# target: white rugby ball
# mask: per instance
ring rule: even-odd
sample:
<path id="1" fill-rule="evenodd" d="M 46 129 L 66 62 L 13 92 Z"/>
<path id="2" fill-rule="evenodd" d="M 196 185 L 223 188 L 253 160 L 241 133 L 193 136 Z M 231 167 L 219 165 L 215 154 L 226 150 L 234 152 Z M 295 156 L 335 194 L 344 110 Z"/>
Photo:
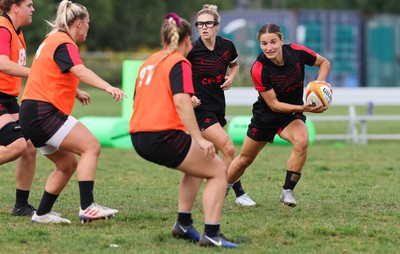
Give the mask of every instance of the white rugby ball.
<path id="1" fill-rule="evenodd" d="M 311 103 L 316 106 L 323 105 L 328 108 L 329 108 L 332 102 L 332 94 L 333 92 L 331 87 L 329 83 L 310 82 L 307 86 L 306 88 L 305 95 L 305 99 L 306 103 Z"/>

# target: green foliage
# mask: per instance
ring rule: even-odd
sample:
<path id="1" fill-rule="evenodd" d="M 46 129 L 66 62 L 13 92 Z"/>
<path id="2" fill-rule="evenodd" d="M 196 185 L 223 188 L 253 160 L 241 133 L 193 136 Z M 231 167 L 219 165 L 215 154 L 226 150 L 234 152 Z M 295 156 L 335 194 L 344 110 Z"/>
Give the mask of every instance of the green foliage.
<path id="1" fill-rule="evenodd" d="M 89 12 L 90 20 L 90 29 L 88 33 L 88 37 L 85 43 L 85 47 L 89 50 L 106 49 L 113 44 L 109 41 L 110 33 L 113 30 L 113 25 L 116 26 L 114 22 L 116 16 L 112 15 L 114 14 L 115 5 L 114 2 L 121 2 L 119 1 L 97 0 L 96 1 L 86 0 L 80 0 L 79 3 L 87 7 Z"/>
<path id="2" fill-rule="evenodd" d="M 383 1 L 377 0 L 365 1 L 361 0 L 355 1 L 337 1 L 305 0 L 301 1 L 295 0 L 278 1 L 274 0 L 262 1 L 239 0 L 235 1 L 231 0 L 218 0 L 214 1 L 200 0 L 183 1 L 179 0 L 166 0 L 162 1 L 156 0 L 116 1 L 102 0 L 92 1 L 88 0 L 77 1 L 88 8 L 90 15 L 91 23 L 87 41 L 81 45 L 81 50 L 96 51 L 132 51 L 152 49 L 160 47 L 160 25 L 167 12 L 175 12 L 190 21 L 202 7 L 205 4 L 211 3 L 218 5 L 220 11 L 225 11 L 234 10 L 238 2 L 246 2 L 249 9 L 272 8 L 303 8 L 350 9 L 358 9 L 367 13 L 400 13 L 400 6 L 396 0 L 389 0 Z M 60 1 L 54 0 L 41 0 L 34 2 L 35 11 L 32 24 L 23 28 L 28 48 L 28 53 L 33 53 L 40 44 L 48 30 L 44 20 L 52 20 L 55 15 L 57 6 Z"/>
<path id="3" fill-rule="evenodd" d="M 160 47 L 160 29 L 161 23 L 168 12 L 175 12 L 190 21 L 193 15 L 208 1 L 200 0 L 184 1 L 170 0 L 166 1 L 152 0 L 120 1 L 96 0 L 98 1 L 82 0 L 79 3 L 87 7 L 90 15 L 90 28 L 86 42 L 81 45 L 81 50 L 86 50 L 90 51 L 101 50 L 125 51 L 145 49 L 151 49 Z M 35 11 L 32 24 L 23 28 L 29 52 L 33 54 L 49 30 L 44 20 L 51 20 L 55 17 L 56 11 L 59 1 L 51 0 L 34 1 Z M 229 1 L 221 1 L 213 1 L 223 10 L 232 9 L 234 5 Z"/>
<path id="4" fill-rule="evenodd" d="M 50 28 L 45 21 L 46 20 L 50 21 L 53 19 L 56 12 L 56 4 L 52 3 L 49 1 L 35 1 L 34 4 L 35 11 L 33 15 L 32 23 L 22 28 L 27 46 L 27 50 L 28 54 L 34 54 L 42 41 L 44 40 L 45 36 L 50 30 Z"/>

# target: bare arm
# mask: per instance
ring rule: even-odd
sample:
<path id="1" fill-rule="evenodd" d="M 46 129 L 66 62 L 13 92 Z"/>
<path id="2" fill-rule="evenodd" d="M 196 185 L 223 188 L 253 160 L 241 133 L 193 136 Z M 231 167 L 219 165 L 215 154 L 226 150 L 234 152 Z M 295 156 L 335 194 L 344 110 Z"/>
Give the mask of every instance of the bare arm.
<path id="1" fill-rule="evenodd" d="M 322 105 L 317 106 L 313 106 L 312 103 L 301 105 L 297 105 L 281 102 L 277 100 L 276 94 L 274 90 L 270 88 L 270 90 L 264 92 L 260 92 L 261 97 L 263 98 L 266 103 L 273 111 L 281 113 L 302 112 L 322 113 L 322 112 L 326 110 L 327 108 Z"/>
<path id="2" fill-rule="evenodd" d="M 234 78 L 235 78 L 239 71 L 239 64 L 237 60 L 229 65 L 229 75 L 225 76 L 225 82 L 221 85 L 221 89 L 226 90 L 230 89 L 232 87 Z"/>
<path id="3" fill-rule="evenodd" d="M 8 56 L 4 55 L 0 55 L 0 72 L 11 76 L 24 77 L 28 77 L 30 70 L 30 68 L 20 65 L 10 60 Z"/>
<path id="4" fill-rule="evenodd" d="M 205 153 L 205 158 L 213 158 L 215 154 L 215 149 L 213 144 L 202 137 L 201 133 L 196 120 L 193 108 L 189 94 L 182 93 L 178 93 L 173 96 L 173 100 L 177 111 L 181 120 L 185 127 L 192 137 L 199 145 L 203 149 Z"/>
<path id="5" fill-rule="evenodd" d="M 317 53 L 317 58 L 314 64 L 314 66 L 315 66 L 319 67 L 318 78 L 317 76 L 317 81 L 326 81 L 330 68 L 330 63 L 327 59 L 322 56 L 318 54 Z"/>
<path id="6" fill-rule="evenodd" d="M 87 68 L 82 64 L 78 64 L 70 68 L 70 72 L 74 74 L 80 81 L 86 84 L 104 91 L 112 95 L 114 99 L 118 101 L 122 101 L 123 96 L 127 97 L 127 95 L 120 89 L 112 86 L 107 82 L 102 79 L 96 74 L 91 70 Z"/>

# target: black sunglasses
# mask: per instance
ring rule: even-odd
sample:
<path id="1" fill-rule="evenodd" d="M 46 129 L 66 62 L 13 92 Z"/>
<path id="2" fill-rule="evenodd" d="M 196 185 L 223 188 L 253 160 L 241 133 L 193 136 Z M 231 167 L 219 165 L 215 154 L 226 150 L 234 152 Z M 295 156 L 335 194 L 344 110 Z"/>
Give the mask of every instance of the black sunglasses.
<path id="1" fill-rule="evenodd" d="M 207 28 L 211 28 L 219 24 L 219 22 L 215 21 L 206 21 L 204 22 L 196 22 L 195 25 L 197 28 L 201 28 L 205 26 Z"/>

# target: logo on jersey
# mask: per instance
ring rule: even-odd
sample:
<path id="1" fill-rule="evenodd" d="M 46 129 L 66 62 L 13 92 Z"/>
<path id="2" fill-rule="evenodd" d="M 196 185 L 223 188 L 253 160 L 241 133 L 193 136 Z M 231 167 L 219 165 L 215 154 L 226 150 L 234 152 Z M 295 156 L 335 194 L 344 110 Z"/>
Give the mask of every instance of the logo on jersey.
<path id="1" fill-rule="evenodd" d="M 225 74 L 221 74 L 215 77 L 211 77 L 205 78 L 202 79 L 202 84 L 205 85 L 210 85 L 216 83 L 218 84 L 223 82 L 224 80 Z"/>
<path id="2" fill-rule="evenodd" d="M 26 52 L 24 48 L 21 48 L 19 51 L 19 53 L 18 64 L 22 66 L 26 66 Z"/>

